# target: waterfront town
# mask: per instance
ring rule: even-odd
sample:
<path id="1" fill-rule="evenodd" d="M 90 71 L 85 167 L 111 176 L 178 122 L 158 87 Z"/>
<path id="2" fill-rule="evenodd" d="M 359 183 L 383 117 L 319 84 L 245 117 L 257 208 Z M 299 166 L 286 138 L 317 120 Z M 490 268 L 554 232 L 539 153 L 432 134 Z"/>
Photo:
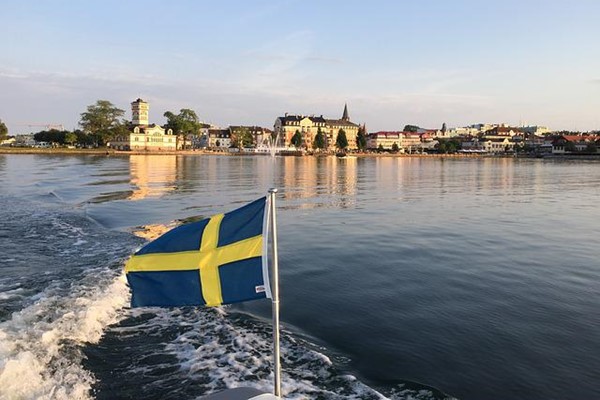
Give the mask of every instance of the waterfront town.
<path id="1" fill-rule="evenodd" d="M 344 105 L 340 118 L 286 113 L 276 118 L 272 127 L 250 126 L 241 125 L 224 127 L 203 123 L 192 109 L 182 109 L 178 115 L 168 111 L 162 115 L 167 118 L 167 124 L 161 125 L 150 122 L 150 103 L 139 98 L 131 103 L 131 120 L 120 119 L 126 113 L 105 100 L 99 100 L 81 114 L 80 129 L 71 132 L 56 124 L 40 124 L 41 131 L 11 136 L 0 119 L 0 146 L 26 148 L 100 148 L 108 150 L 127 152 L 149 152 L 205 151 L 225 153 L 302 155 L 316 154 L 379 153 L 411 155 L 415 154 L 526 155 L 599 155 L 600 131 L 585 132 L 553 131 L 544 126 L 512 126 L 502 123 L 479 123 L 461 127 L 448 128 L 444 122 L 439 128 L 423 128 L 416 125 L 405 125 L 402 130 L 394 130 L 369 132 L 366 124 L 351 121 L 348 104 Z"/>

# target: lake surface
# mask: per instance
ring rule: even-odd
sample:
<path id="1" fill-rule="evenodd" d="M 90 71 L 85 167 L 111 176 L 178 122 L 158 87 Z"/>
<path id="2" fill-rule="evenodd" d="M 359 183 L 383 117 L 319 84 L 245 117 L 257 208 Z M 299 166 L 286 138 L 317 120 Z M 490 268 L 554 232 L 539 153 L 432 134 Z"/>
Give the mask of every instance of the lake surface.
<path id="1" fill-rule="evenodd" d="M 450 396 L 462 399 L 600 399 L 600 210 L 600 163 L 517 159 L 244 157 L 226 156 L 113 156 L 0 155 L 0 398 L 83 399 L 191 399 L 222 388 L 242 385 L 271 390 L 270 302 L 260 301 L 215 309 L 130 309 L 122 263 L 145 241 L 130 232 L 147 224 L 174 224 L 183 219 L 229 211 L 266 194 L 268 187 L 279 187 L 278 218 L 283 334 L 283 388 L 287 398 L 354 399 L 429 399 Z"/>

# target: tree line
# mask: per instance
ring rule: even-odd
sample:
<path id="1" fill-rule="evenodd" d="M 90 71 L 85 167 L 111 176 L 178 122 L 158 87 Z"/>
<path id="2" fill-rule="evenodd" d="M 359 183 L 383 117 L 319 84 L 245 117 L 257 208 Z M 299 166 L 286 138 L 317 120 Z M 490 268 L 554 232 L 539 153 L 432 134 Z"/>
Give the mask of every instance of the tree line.
<path id="1" fill-rule="evenodd" d="M 131 122 L 121 118 L 124 114 L 124 110 L 118 108 L 110 102 L 106 100 L 98 100 L 96 103 L 87 107 L 87 111 L 81 114 L 81 118 L 79 124 L 86 135 L 93 138 L 93 142 L 98 146 L 105 145 L 111 140 L 118 136 L 129 134 L 130 130 Z M 197 134 L 202 125 L 195 111 L 188 109 L 181 109 L 178 115 L 168 110 L 162 115 L 167 118 L 167 122 L 164 128 L 169 129 L 176 135 Z"/>
<path id="2" fill-rule="evenodd" d="M 0 141 L 6 139 L 6 138 L 8 135 L 8 131 L 7 127 L 3 121 L 1 119 L 0 122 Z"/>
<path id="3" fill-rule="evenodd" d="M 366 150 L 367 144 L 367 135 L 365 126 L 359 126 L 356 138 L 357 147 L 360 152 Z M 325 135 L 319 127 L 313 141 L 312 146 L 313 150 L 324 150 L 327 146 Z M 335 146 L 336 149 L 343 151 L 348 147 L 348 139 L 345 130 L 340 128 L 336 137 Z M 298 149 L 304 146 L 302 133 L 297 129 L 291 139 L 291 144 Z"/>
<path id="4" fill-rule="evenodd" d="M 88 106 L 85 112 L 80 114 L 79 129 L 72 131 L 51 129 L 38 132 L 34 134 L 34 140 L 41 142 L 46 142 L 58 145 L 76 145 L 88 147 L 97 147 L 104 146 L 118 136 L 130 134 L 131 122 L 123 118 L 125 111 L 117 107 L 108 100 L 98 100 L 93 104 Z M 166 129 L 171 129 L 177 135 L 196 134 L 202 125 L 196 113 L 190 109 L 181 109 L 178 114 L 168 111 L 163 114 L 167 119 Z M 8 134 L 7 126 L 0 119 L 0 140 L 5 139 Z"/>

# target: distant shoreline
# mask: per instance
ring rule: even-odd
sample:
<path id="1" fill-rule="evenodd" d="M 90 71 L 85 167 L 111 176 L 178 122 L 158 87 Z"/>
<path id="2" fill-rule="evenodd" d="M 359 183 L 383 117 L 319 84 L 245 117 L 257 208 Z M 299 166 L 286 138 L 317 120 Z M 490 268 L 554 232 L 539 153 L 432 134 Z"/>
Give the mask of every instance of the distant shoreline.
<path id="1" fill-rule="evenodd" d="M 214 151 L 198 150 L 162 151 L 120 151 L 112 149 L 78 149 L 56 148 L 36 148 L 14 147 L 0 147 L 0 154 L 35 154 L 80 155 L 115 156 L 142 155 L 190 155 L 247 156 L 268 157 L 270 154 L 263 154 L 244 152 L 240 153 L 218 152 Z M 472 158 L 490 157 L 490 155 L 478 154 L 419 154 L 387 153 L 350 153 L 347 157 L 418 157 L 422 158 L 435 157 L 449 157 Z M 302 156 L 290 155 L 286 155 L 283 157 L 333 157 L 333 154 L 315 154 Z M 504 155 L 499 156 L 504 158 Z"/>
<path id="2" fill-rule="evenodd" d="M 34 148 L 12 147 L 0 147 L 0 154 L 36 154 L 59 155 L 83 155 L 106 156 L 121 156 L 142 155 L 155 156 L 162 155 L 227 156 L 246 156 L 267 157 L 270 155 L 262 153 L 258 154 L 245 152 L 239 153 L 220 152 L 201 150 L 159 151 L 120 151 L 112 149 L 78 149 L 56 148 Z M 475 159 L 484 158 L 508 158 L 533 159 L 538 157 L 530 155 L 522 155 L 516 156 L 509 154 L 468 154 L 463 153 L 447 154 L 419 154 L 387 153 L 350 153 L 347 158 L 460 158 Z M 600 161 L 600 153 L 596 155 L 586 154 L 546 155 L 543 159 L 556 160 L 573 160 Z M 281 157 L 335 157 L 331 154 L 314 154 L 312 155 L 286 155 Z"/>

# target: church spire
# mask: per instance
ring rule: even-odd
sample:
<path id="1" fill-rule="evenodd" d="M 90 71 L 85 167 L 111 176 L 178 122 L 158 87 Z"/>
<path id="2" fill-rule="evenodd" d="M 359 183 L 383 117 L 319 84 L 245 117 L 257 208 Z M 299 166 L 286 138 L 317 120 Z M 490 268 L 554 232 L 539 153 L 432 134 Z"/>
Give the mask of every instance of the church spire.
<path id="1" fill-rule="evenodd" d="M 342 120 L 347 121 L 349 121 L 348 109 L 347 108 L 347 103 L 345 103 L 342 119 Z"/>

